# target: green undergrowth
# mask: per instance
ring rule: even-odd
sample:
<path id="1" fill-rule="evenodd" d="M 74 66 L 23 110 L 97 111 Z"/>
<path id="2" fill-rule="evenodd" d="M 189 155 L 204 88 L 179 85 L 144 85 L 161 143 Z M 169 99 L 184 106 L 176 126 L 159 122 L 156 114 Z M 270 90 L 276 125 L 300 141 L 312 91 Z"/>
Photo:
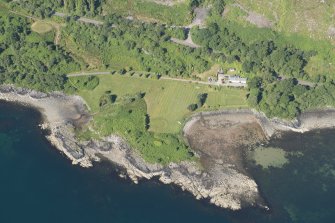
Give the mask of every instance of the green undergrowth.
<path id="1" fill-rule="evenodd" d="M 329 27 L 334 23 L 333 16 L 334 11 L 333 9 L 335 1 L 333 0 L 322 1 L 306 0 L 301 1 L 283 0 L 278 1 L 256 0 L 251 1 L 249 0 L 239 0 L 237 1 L 231 1 L 230 8 L 239 8 L 232 5 L 237 2 L 246 10 L 250 12 L 255 12 L 263 16 L 268 20 L 272 21 L 273 29 L 287 33 L 297 33 L 317 39 L 328 38 L 327 31 Z M 246 21 L 242 16 L 237 19 Z"/>
<path id="2" fill-rule="evenodd" d="M 251 44 L 255 42 L 266 41 L 272 40 L 277 45 L 283 47 L 288 46 L 292 46 L 301 50 L 308 52 L 313 52 L 316 54 L 312 57 L 311 57 L 305 69 L 306 73 L 313 79 L 319 76 L 326 76 L 330 78 L 335 78 L 335 67 L 333 61 L 335 61 L 335 46 L 329 41 L 325 39 L 314 39 L 306 35 L 300 33 L 280 32 L 275 31 L 269 28 L 259 28 L 251 24 L 238 22 L 240 21 L 225 19 L 224 21 L 219 17 L 213 16 L 210 21 L 218 23 L 220 26 L 225 27 L 232 32 L 236 33 L 245 43 Z"/>
<path id="3" fill-rule="evenodd" d="M 176 134 L 153 133 L 148 131 L 150 124 L 150 120 L 147 114 L 147 107 L 142 92 L 134 95 L 126 95 L 119 98 L 108 100 L 101 104 L 98 112 L 94 114 L 94 118 L 92 123 L 84 129 L 78 132 L 78 136 L 84 139 L 88 137 L 87 139 L 94 137 L 95 138 L 107 136 L 113 134 L 119 135 L 127 141 L 130 145 L 132 147 L 137 149 L 145 160 L 152 163 L 159 163 L 166 165 L 172 162 L 179 162 L 183 160 L 194 159 L 192 154 L 189 150 L 184 141 Z M 106 92 L 101 98 L 111 97 L 115 96 L 110 92 Z"/>
<path id="4" fill-rule="evenodd" d="M 82 77 L 73 77 L 70 79 L 68 79 L 67 85 L 70 85 L 66 87 L 68 91 L 70 89 L 70 87 L 75 88 L 72 90 L 94 90 L 99 84 L 99 78 L 96 76 L 86 76 Z M 72 91 L 68 92 L 71 93 L 71 92 Z"/>
<path id="5" fill-rule="evenodd" d="M 51 32 L 44 34 L 39 34 L 31 31 L 31 23 L 26 18 L 18 16 L 14 14 L 9 14 L 0 10 L 0 84 L 14 84 L 21 87 L 24 87 L 46 92 L 56 90 L 64 90 L 66 82 L 66 74 L 72 71 L 80 69 L 80 64 L 75 61 L 65 49 L 55 45 L 53 41 L 55 35 Z"/>
<path id="6" fill-rule="evenodd" d="M 93 90 L 79 90 L 75 93 L 83 97 L 88 104 L 93 114 L 99 112 L 99 101 L 102 95 L 106 92 L 111 92 L 119 97 L 126 95 L 133 95 L 139 92 L 145 92 L 145 100 L 147 104 L 147 112 L 150 117 L 150 131 L 157 133 L 179 133 L 182 127 L 182 123 L 183 119 L 192 113 L 186 108 L 197 100 L 197 95 L 206 93 L 208 95 L 205 107 L 210 110 L 225 108 L 225 109 L 234 108 L 247 107 L 245 89 L 224 88 L 220 88 L 204 85 L 178 81 L 150 78 L 146 78 L 144 74 L 139 78 L 140 73 L 136 72 L 129 72 L 123 75 L 117 74 L 111 75 L 99 75 L 99 85 Z M 72 82 L 72 78 L 69 78 L 70 82 Z"/>
<path id="7" fill-rule="evenodd" d="M 106 0 L 106 3 L 104 7 L 104 12 L 106 13 L 117 12 L 126 15 L 134 16 L 142 20 L 151 21 L 159 21 L 165 23 L 177 25 L 185 25 L 191 22 L 192 18 L 189 6 L 189 0 L 187 0 L 183 3 L 179 3 L 172 6 L 163 5 L 148 1 L 142 0 L 135 0 L 130 1 L 124 0 Z"/>
<path id="8" fill-rule="evenodd" d="M 242 89 L 234 89 L 224 88 L 216 89 L 212 87 L 198 84 L 153 78 L 139 77 L 139 73 L 132 72 L 121 75 L 119 74 L 99 75 L 99 85 L 92 89 L 76 86 L 75 94 L 82 96 L 87 103 L 93 116 L 93 121 L 87 126 L 76 133 L 80 139 L 87 140 L 94 138 L 98 139 L 102 137 L 114 134 L 121 136 L 134 148 L 138 150 L 145 160 L 155 163 L 167 164 L 171 162 L 178 162 L 184 160 L 195 159 L 188 149 L 180 132 L 185 121 L 192 113 L 186 108 L 192 103 L 196 103 L 198 94 L 207 94 L 205 105 L 198 111 L 207 110 L 211 110 L 221 108 L 233 108 L 246 107 L 246 91 Z M 72 77 L 68 80 L 74 84 L 88 86 L 94 85 L 95 80 L 91 80 L 91 84 L 88 77 Z"/>

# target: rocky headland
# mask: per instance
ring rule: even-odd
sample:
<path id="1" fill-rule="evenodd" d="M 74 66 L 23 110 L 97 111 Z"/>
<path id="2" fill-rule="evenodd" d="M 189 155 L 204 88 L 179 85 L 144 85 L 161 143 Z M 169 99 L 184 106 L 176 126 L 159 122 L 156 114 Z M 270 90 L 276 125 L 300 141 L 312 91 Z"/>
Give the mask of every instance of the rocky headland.
<path id="1" fill-rule="evenodd" d="M 174 184 L 191 193 L 198 199 L 207 199 L 212 203 L 220 207 L 237 210 L 247 206 L 257 206 L 267 208 L 261 197 L 256 183 L 243 168 L 243 151 L 253 145 L 261 143 L 280 131 L 296 131 L 303 132 L 317 128 L 326 128 L 335 127 L 335 110 L 327 110 L 304 113 L 296 121 L 284 121 L 277 119 L 269 120 L 262 114 L 249 110 L 244 110 L 209 112 L 193 115 L 184 127 L 184 134 L 192 149 L 200 157 L 200 163 L 185 161 L 177 164 L 173 162 L 167 166 L 148 163 L 143 160 L 137 150 L 130 147 L 125 140 L 116 135 L 112 135 L 99 140 L 79 141 L 75 134 L 75 128 L 85 124 L 90 121 L 91 117 L 83 99 L 78 96 L 70 96 L 57 92 L 47 94 L 11 86 L 0 86 L 0 100 L 15 102 L 36 108 L 43 114 L 44 122 L 40 128 L 49 129 L 50 134 L 46 136 L 51 143 L 71 160 L 73 164 L 79 164 L 84 167 L 90 167 L 96 161 L 105 158 L 124 169 L 128 177 L 137 183 L 140 178 L 148 179 L 157 178 L 165 184 Z"/>

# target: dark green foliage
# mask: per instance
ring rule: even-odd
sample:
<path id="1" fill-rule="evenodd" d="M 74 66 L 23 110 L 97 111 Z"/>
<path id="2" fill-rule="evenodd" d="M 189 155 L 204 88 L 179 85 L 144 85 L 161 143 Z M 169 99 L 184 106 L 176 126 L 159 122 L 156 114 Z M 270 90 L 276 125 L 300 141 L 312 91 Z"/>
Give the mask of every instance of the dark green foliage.
<path id="1" fill-rule="evenodd" d="M 202 72 L 206 70 L 210 67 L 210 55 L 206 50 L 198 49 L 194 49 L 179 45 L 170 42 L 171 30 L 164 26 L 158 24 L 142 23 L 135 21 L 130 21 L 114 15 L 106 16 L 104 26 L 100 27 L 78 23 L 71 21 L 64 29 L 64 35 L 73 40 L 80 48 L 97 55 L 101 58 L 104 66 L 111 67 L 118 70 L 124 68 L 131 67 L 135 70 L 142 70 L 163 75 L 183 76 L 188 77 L 194 72 Z"/>
<path id="2" fill-rule="evenodd" d="M 291 119 L 295 117 L 303 111 L 327 107 L 335 107 L 335 86 L 333 82 L 324 83 L 312 88 L 307 86 L 300 85 L 296 79 L 287 79 L 270 83 L 266 83 L 258 77 L 250 80 L 249 83 L 249 89 L 248 101 L 251 106 L 258 108 L 264 112 L 268 117 L 281 117 Z"/>
<path id="3" fill-rule="evenodd" d="M 202 93 L 198 95 L 197 98 L 197 103 L 193 104 L 190 104 L 187 108 L 188 110 L 192 112 L 200 108 L 205 104 L 208 94 L 206 93 Z"/>
<path id="4" fill-rule="evenodd" d="M 191 104 L 187 107 L 188 109 L 188 110 L 193 112 L 194 111 L 198 108 L 198 105 L 196 104 Z"/>
<path id="5" fill-rule="evenodd" d="M 107 92 L 101 96 L 99 100 L 99 107 L 103 107 L 104 106 L 115 103 L 116 99 L 117 99 L 117 95 L 113 94 L 110 93 L 112 92 Z"/>
<path id="6" fill-rule="evenodd" d="M 253 77 L 248 80 L 248 85 L 249 89 L 257 88 L 257 89 L 261 87 L 262 85 L 262 81 L 264 80 L 260 77 L 256 76 L 257 77 Z"/>
<path id="7" fill-rule="evenodd" d="M 210 23 L 206 29 L 193 28 L 192 32 L 194 41 L 204 47 L 195 49 L 173 44 L 169 41 L 171 36 L 182 39 L 186 37 L 185 31 L 178 28 L 168 28 L 162 25 L 137 22 L 127 20 L 115 15 L 106 16 L 104 25 L 100 27 L 78 23 L 71 19 L 63 30 L 63 35 L 75 43 L 76 47 L 101 59 L 102 67 L 115 68 L 121 74 L 126 74 L 126 70 L 144 70 L 151 73 L 145 73 L 145 77 L 156 78 L 161 77 L 152 74 L 191 77 L 195 72 L 200 73 L 208 69 L 214 62 L 238 62 L 242 64 L 242 70 L 249 80 L 248 85 L 249 90 L 248 99 L 250 105 L 259 109 L 271 117 L 275 116 L 287 118 L 292 118 L 302 111 L 313 108 L 333 105 L 335 100 L 332 93 L 334 85 L 331 79 L 327 78 L 323 75 L 315 75 L 312 80 L 320 83 L 316 88 L 312 85 L 308 87 L 299 84 L 299 79 L 311 79 L 304 71 L 309 59 L 316 52 L 306 52 L 284 44 L 273 41 L 269 38 L 265 38 L 261 41 L 248 41 L 237 29 L 226 23 Z M 61 47 L 56 48 L 51 39 L 46 40 L 30 31 L 29 24 L 25 20 L 11 17 L 1 17 L 0 24 L 0 83 L 11 83 L 45 91 L 54 90 L 63 90 L 66 86 L 66 73 L 80 68 Z M 88 0 L 70 0 L 66 2 L 59 0 L 44 1 L 40 0 L 16 1 L 12 5 L 20 4 L 33 15 L 42 17 L 49 16 L 54 10 L 63 9 L 72 11 L 76 14 L 95 14 L 99 9 L 101 2 Z M 221 14 L 224 8 L 223 0 L 211 0 L 212 8 L 212 14 Z M 98 83 L 97 78 L 79 83 L 74 83 L 78 88 L 93 89 Z M 188 109 L 194 110 L 202 107 L 205 102 L 205 98 L 200 99 Z M 192 8 L 199 5 L 203 1 L 189 1 Z"/>
<path id="8" fill-rule="evenodd" d="M 154 73 L 153 78 L 159 80 L 161 77 L 161 75 L 159 74 L 155 74 Z"/>
<path id="9" fill-rule="evenodd" d="M 125 69 L 121 69 L 117 72 L 121 75 L 127 74 L 126 73 L 127 71 Z"/>
<path id="10" fill-rule="evenodd" d="M 147 113 L 145 116 L 145 128 L 147 131 L 150 127 L 150 117 Z"/>
<path id="11" fill-rule="evenodd" d="M 194 40 L 200 44 L 208 47 L 217 51 L 221 51 L 225 53 L 227 57 L 227 62 L 231 63 L 236 60 L 242 62 L 242 69 L 247 73 L 266 73 L 271 76 L 280 76 L 301 78 L 305 77 L 308 78 L 304 71 L 304 67 L 306 66 L 308 58 L 310 54 L 304 52 L 289 46 L 287 47 L 282 47 L 276 46 L 272 40 L 257 42 L 250 44 L 243 42 L 242 39 L 226 27 L 220 26 L 216 23 L 212 23 L 205 29 L 194 29 Z"/>
<path id="12" fill-rule="evenodd" d="M 20 1 L 12 1 L 9 7 L 14 8 L 20 7 L 27 11 L 30 14 L 41 18 L 50 17 L 57 10 L 61 11 L 65 10 L 64 11 L 71 14 L 80 15 L 88 15 L 92 16 L 96 15 L 101 12 L 102 0 L 46 0 L 48 1 L 42 0 L 24 0 Z"/>
<path id="13" fill-rule="evenodd" d="M 205 104 L 208 94 L 206 93 L 201 93 L 203 94 L 199 94 L 197 97 L 198 100 L 197 107 L 200 108 Z"/>
<path id="14" fill-rule="evenodd" d="M 204 0 L 190 0 L 189 2 L 189 6 L 190 8 L 199 7 L 200 5 L 201 4 L 202 4 Z"/>
<path id="15" fill-rule="evenodd" d="M 73 85 L 79 90 L 94 90 L 99 84 L 99 78 L 96 76 L 86 76 L 84 77 L 75 77 L 70 80 Z"/>
<path id="16" fill-rule="evenodd" d="M 50 0 L 46 1 L 42 0 L 23 0 L 19 1 L 12 1 L 9 6 L 13 9 L 21 8 L 28 12 L 30 14 L 37 17 L 44 18 L 49 17 L 53 14 L 55 10 L 60 8 L 63 7 L 63 0 Z"/>
<path id="17" fill-rule="evenodd" d="M 2 30 L 2 34 L 0 34 L 0 44 L 2 51 L 0 55 L 0 83 L 11 83 L 20 86 L 35 89 L 42 91 L 63 90 L 67 79 L 65 74 L 79 69 L 79 65 L 75 63 L 68 53 L 67 53 L 61 48 L 56 49 L 54 44 L 43 37 L 31 32 L 30 25 L 25 18 L 9 16 L 7 15 L 0 15 L 0 22 Z"/>
<path id="18" fill-rule="evenodd" d="M 252 96 L 253 97 L 257 96 L 257 100 L 262 111 L 264 111 L 267 116 L 272 117 L 277 116 L 287 118 L 294 118 L 300 111 L 294 94 L 292 93 L 294 88 L 300 88 L 293 79 L 288 79 L 276 83 L 267 85 L 261 93 L 259 90 L 257 94 L 256 89 L 252 89 L 249 96 L 249 102 L 253 102 Z"/>
<path id="19" fill-rule="evenodd" d="M 303 110 L 307 110 L 311 108 L 323 108 L 327 106 L 331 107 L 335 107 L 335 84 L 332 82 L 328 82 L 323 84 L 322 84 L 308 91 L 308 93 L 302 94 L 301 94 L 300 90 L 298 91 L 301 95 L 298 102 L 301 104 L 301 109 Z"/>
<path id="20" fill-rule="evenodd" d="M 225 1 L 223 0 L 213 0 L 213 4 L 212 2 L 213 5 L 211 9 L 211 13 L 215 15 L 221 16 L 224 11 L 225 3 Z"/>
<path id="21" fill-rule="evenodd" d="M 66 0 L 64 6 L 66 11 L 70 12 L 73 10 L 75 10 L 78 15 L 84 15 L 86 14 L 93 15 L 97 14 L 100 10 L 101 8 L 102 0 Z"/>
<path id="22" fill-rule="evenodd" d="M 259 89 L 255 88 L 254 88 L 250 90 L 248 96 L 248 103 L 253 107 L 257 107 L 261 99 L 261 91 Z"/>
<path id="23" fill-rule="evenodd" d="M 148 131 L 150 124 L 150 118 L 147 114 L 146 104 L 143 98 L 144 94 L 142 92 L 134 95 L 127 95 L 116 100 L 115 103 L 110 103 L 100 108 L 100 112 L 95 115 L 94 123 L 94 127 L 98 129 L 102 136 L 107 136 L 111 134 L 117 134 L 125 138 L 129 142 L 132 147 L 138 149 L 146 160 L 152 162 L 158 162 L 163 164 L 167 164 L 171 162 L 178 162 L 192 157 L 182 139 L 179 139 L 176 135 L 170 134 L 154 134 Z"/>
<path id="24" fill-rule="evenodd" d="M 167 34 L 172 35 L 170 36 L 178 39 L 185 40 L 187 37 L 188 31 L 183 28 L 171 28 L 167 30 Z"/>
<path id="25" fill-rule="evenodd" d="M 140 92 L 139 92 L 135 94 L 135 98 L 138 99 L 144 98 L 145 94 L 146 93 Z"/>
<path id="26" fill-rule="evenodd" d="M 205 29 L 199 29 L 195 28 L 192 33 L 194 34 L 193 38 L 197 43 L 214 50 L 223 52 L 226 57 L 226 61 L 230 63 L 236 61 L 242 63 L 242 68 L 245 73 L 250 74 L 248 85 L 249 90 L 248 101 L 251 106 L 257 108 L 265 113 L 268 117 L 278 117 L 292 119 L 305 110 L 335 105 L 335 98 L 333 95 L 334 85 L 330 79 L 326 84 L 314 88 L 300 85 L 298 79 L 310 79 L 308 75 L 305 73 L 304 69 L 308 62 L 310 56 L 314 54 L 313 52 L 305 52 L 290 46 L 278 46 L 271 40 L 249 43 L 245 42 L 234 32 L 229 27 L 225 27 L 216 23 L 212 23 Z M 322 77 L 318 77 L 318 81 L 327 82 Z"/>

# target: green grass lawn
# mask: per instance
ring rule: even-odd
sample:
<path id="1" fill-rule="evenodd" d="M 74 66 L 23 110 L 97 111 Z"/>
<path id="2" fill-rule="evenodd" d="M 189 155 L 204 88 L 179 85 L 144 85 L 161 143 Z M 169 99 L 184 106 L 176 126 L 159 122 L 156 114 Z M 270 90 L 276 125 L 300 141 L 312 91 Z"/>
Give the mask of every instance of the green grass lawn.
<path id="1" fill-rule="evenodd" d="M 138 92 L 146 93 L 144 98 L 147 105 L 147 111 L 150 117 L 150 131 L 158 133 L 178 133 L 182 127 L 183 120 L 189 115 L 191 114 L 187 109 L 188 104 L 196 103 L 198 93 L 207 93 L 208 97 L 203 109 L 235 108 L 246 107 L 247 103 L 245 98 L 246 92 L 245 90 L 237 89 L 221 88 L 216 90 L 205 85 L 193 84 L 167 80 L 158 80 L 116 75 L 105 75 L 99 76 L 100 80 L 100 84 L 93 91 L 81 90 L 77 93 L 85 99 L 93 113 L 99 111 L 99 99 L 106 91 L 110 91 L 120 97 L 127 94 L 134 94 Z"/>
<path id="2" fill-rule="evenodd" d="M 32 31 L 36 32 L 40 34 L 48 33 L 48 32 L 52 31 L 53 28 L 52 25 L 46 22 L 42 21 L 35 21 L 37 22 L 33 23 L 31 27 Z"/>
<path id="3" fill-rule="evenodd" d="M 147 120 L 146 116 L 147 112 L 147 106 L 142 94 L 132 95 L 122 96 L 118 98 L 113 102 L 108 103 L 100 107 L 100 111 L 95 114 L 93 122 L 91 122 L 91 126 L 99 136 L 107 136 L 111 134 L 116 134 L 126 139 L 129 144 L 140 152 L 145 160 L 154 163 L 160 163 L 165 165 L 171 162 L 178 162 L 189 159 L 195 159 L 182 139 L 178 134 L 160 134 L 147 131 Z"/>

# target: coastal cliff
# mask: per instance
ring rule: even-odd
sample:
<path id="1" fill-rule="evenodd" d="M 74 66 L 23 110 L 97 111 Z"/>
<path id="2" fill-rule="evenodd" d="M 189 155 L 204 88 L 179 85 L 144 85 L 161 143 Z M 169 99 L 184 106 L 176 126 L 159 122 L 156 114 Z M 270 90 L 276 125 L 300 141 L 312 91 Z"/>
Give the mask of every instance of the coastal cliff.
<path id="1" fill-rule="evenodd" d="M 177 164 L 173 162 L 167 166 L 145 162 L 137 151 L 129 146 L 125 140 L 118 136 L 113 135 L 97 140 L 81 141 L 77 139 L 73 129 L 90 121 L 91 117 L 83 99 L 77 96 L 68 96 L 62 93 L 56 92 L 48 94 L 9 86 L 1 86 L 0 91 L 0 99 L 23 104 L 37 109 L 44 115 L 44 122 L 41 127 L 49 130 L 48 140 L 71 160 L 73 164 L 79 164 L 84 167 L 92 166 L 93 162 L 105 158 L 124 169 L 128 176 L 136 183 L 142 178 L 147 179 L 157 178 L 166 185 L 172 183 L 191 193 L 198 199 L 207 199 L 212 203 L 220 207 L 237 210 L 247 206 L 258 206 L 267 208 L 260 196 L 257 184 L 243 169 L 241 162 L 240 154 L 231 153 L 228 160 L 224 157 L 225 152 L 232 152 L 233 148 L 247 145 L 247 140 L 233 145 L 234 147 L 217 146 L 213 149 L 224 148 L 224 150 L 218 150 L 220 156 L 213 158 L 209 151 L 204 150 L 197 141 L 192 141 L 192 137 L 197 133 L 196 129 L 202 126 L 203 130 L 220 131 L 220 128 L 230 128 L 238 133 L 246 129 L 247 134 L 237 135 L 238 139 L 252 136 L 252 143 L 260 143 L 279 131 L 293 130 L 298 131 L 306 131 L 316 128 L 335 127 L 335 119 L 329 119 L 330 116 L 335 115 L 335 110 L 327 110 L 323 116 L 315 122 L 314 113 L 305 113 L 294 122 L 285 122 L 278 120 L 268 120 L 263 115 L 249 110 L 231 111 L 223 111 L 199 114 L 192 117 L 185 126 L 184 133 L 192 148 L 199 156 L 201 163 L 186 161 Z M 258 126 L 265 133 L 254 134 L 249 130 Z M 231 136 L 221 135 L 227 139 L 231 139 Z"/>

